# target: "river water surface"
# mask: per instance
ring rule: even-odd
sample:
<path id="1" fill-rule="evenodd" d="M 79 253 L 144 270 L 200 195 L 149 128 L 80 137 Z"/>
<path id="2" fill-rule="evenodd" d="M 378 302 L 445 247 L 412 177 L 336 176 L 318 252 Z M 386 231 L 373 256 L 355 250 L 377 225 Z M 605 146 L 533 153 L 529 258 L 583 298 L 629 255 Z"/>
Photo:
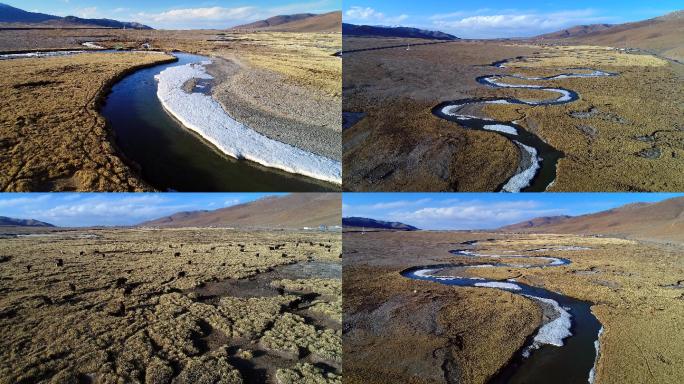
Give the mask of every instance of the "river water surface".
<path id="1" fill-rule="evenodd" d="M 159 190 L 192 191 L 324 191 L 340 189 L 333 185 L 310 178 L 272 169 L 247 161 L 234 159 L 222 154 L 199 136 L 185 128 L 163 108 L 157 96 L 157 83 L 154 77 L 167 68 L 210 60 L 206 57 L 184 53 L 173 53 L 179 61 L 138 70 L 115 84 L 100 111 L 116 135 L 116 143 L 125 156 L 139 165 L 142 178 Z M 199 86 L 206 87 L 207 83 Z"/>

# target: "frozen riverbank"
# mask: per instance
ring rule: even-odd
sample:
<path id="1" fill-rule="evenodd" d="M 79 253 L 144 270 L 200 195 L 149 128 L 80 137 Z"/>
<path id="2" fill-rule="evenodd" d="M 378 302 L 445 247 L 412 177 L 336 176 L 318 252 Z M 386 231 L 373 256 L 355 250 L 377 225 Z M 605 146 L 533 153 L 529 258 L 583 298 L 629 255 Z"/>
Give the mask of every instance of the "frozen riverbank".
<path id="1" fill-rule="evenodd" d="M 188 93 L 183 88 L 184 84 L 193 79 L 212 79 L 204 67 L 211 62 L 205 61 L 201 63 L 188 64 L 168 68 L 156 76 L 158 83 L 157 95 L 165 109 L 190 129 L 198 134 L 215 146 L 223 153 L 234 158 L 249 160 L 267 167 L 276 168 L 288 172 L 302 175 L 340 185 L 342 171 L 341 162 L 317 155 L 266 137 L 230 117 L 218 102 L 208 95 L 200 93 Z"/>

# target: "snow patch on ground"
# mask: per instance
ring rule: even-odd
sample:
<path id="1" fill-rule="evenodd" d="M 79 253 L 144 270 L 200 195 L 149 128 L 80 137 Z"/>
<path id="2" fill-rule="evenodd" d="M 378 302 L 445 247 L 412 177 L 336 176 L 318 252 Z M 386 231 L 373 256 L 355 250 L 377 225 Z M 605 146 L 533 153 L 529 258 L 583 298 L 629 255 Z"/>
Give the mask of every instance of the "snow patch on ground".
<path id="1" fill-rule="evenodd" d="M 75 51 L 55 51 L 37 52 L 33 52 L 13 54 L 0 54 L 0 60 L 4 60 L 26 58 L 32 58 L 51 57 L 72 55 L 86 52 L 84 51 L 73 50 Z"/>
<path id="2" fill-rule="evenodd" d="M 516 135 L 518 134 L 517 129 L 511 126 L 500 124 L 495 124 L 493 125 L 484 125 L 483 127 L 485 130 L 494 131 Z"/>
<path id="3" fill-rule="evenodd" d="M 492 282 L 476 283 L 474 284 L 475 286 L 480 287 L 486 287 L 502 289 L 507 290 L 512 290 L 517 291 L 522 289 L 521 287 L 516 284 L 508 282 L 504 282 L 490 281 Z"/>
<path id="4" fill-rule="evenodd" d="M 604 327 L 601 327 L 598 334 L 597 338 L 594 343 L 594 344 L 596 351 L 596 355 L 594 364 L 591 370 L 590 371 L 588 381 L 591 384 L 593 384 L 595 380 L 596 370 L 600 356 L 600 338 L 604 331 Z"/>
<path id="5" fill-rule="evenodd" d="M 529 186 L 532 180 L 540 168 L 540 163 L 541 159 L 537 156 L 537 150 L 534 148 L 523 144 L 517 141 L 514 141 L 522 151 L 525 151 L 531 160 L 529 166 L 509 179 L 502 189 L 505 192 L 521 192 L 521 190 Z"/>
<path id="6" fill-rule="evenodd" d="M 439 270 L 436 269 L 424 269 L 420 270 L 413 272 L 413 275 L 418 277 L 425 278 L 434 277 L 431 275 Z"/>
<path id="7" fill-rule="evenodd" d="M 98 49 L 105 49 L 105 47 L 103 47 L 92 42 L 85 42 L 81 44 L 87 48 Z"/>
<path id="8" fill-rule="evenodd" d="M 225 154 L 238 159 L 246 159 L 270 167 L 334 183 L 341 184 L 342 167 L 340 162 L 302 150 L 293 146 L 271 139 L 258 133 L 247 126 L 231 118 L 223 109 L 221 105 L 210 96 L 199 93 L 186 93 L 182 88 L 185 83 L 194 78 L 211 80 L 213 77 L 207 73 L 204 65 L 211 64 L 210 60 L 197 64 L 192 64 L 170 67 L 156 76 L 158 83 L 157 95 L 164 107 L 188 128 L 198 133 Z"/>
<path id="9" fill-rule="evenodd" d="M 543 345 L 563 346 L 563 340 L 572 335 L 571 330 L 571 316 L 569 312 L 560 306 L 555 300 L 538 297 L 530 295 L 523 295 L 531 299 L 551 305 L 557 317 L 553 320 L 541 326 L 534 338 L 532 344 L 526 347 L 523 351 L 523 356 L 527 358 L 533 350 L 540 348 Z"/>

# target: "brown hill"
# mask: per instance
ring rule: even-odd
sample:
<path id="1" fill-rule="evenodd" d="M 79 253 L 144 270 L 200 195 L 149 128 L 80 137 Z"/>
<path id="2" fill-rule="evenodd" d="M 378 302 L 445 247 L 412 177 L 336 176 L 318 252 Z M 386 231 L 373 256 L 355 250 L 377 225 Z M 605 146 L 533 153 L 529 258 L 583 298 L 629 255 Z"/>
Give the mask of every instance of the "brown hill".
<path id="1" fill-rule="evenodd" d="M 233 27 L 232 30 L 254 30 L 284 32 L 341 32 L 342 16 L 340 11 L 321 14 L 307 14 L 285 15 L 276 16 L 268 19 Z"/>
<path id="2" fill-rule="evenodd" d="M 623 48 L 637 48 L 653 52 L 674 60 L 684 60 L 684 15 L 684 11 L 677 11 L 660 17 L 634 22 L 614 25 L 607 28 L 595 27 L 593 31 L 589 27 L 585 33 L 581 33 L 582 27 L 569 28 L 575 31 L 564 36 L 564 31 L 538 36 L 537 39 L 550 40 L 559 40 L 565 43 L 575 43 L 590 44 Z"/>
<path id="3" fill-rule="evenodd" d="M 340 194 L 328 193 L 298 193 L 279 197 L 268 197 L 247 203 L 211 211 L 182 212 L 155 220 L 142 223 L 138 226 L 155 227 L 226 227 L 259 228 L 293 228 L 316 227 L 320 225 L 341 226 L 341 199 Z"/>
<path id="4" fill-rule="evenodd" d="M 643 203 L 629 204 L 618 208 L 591 214 L 574 217 L 534 226 L 526 226 L 519 224 L 499 228 L 503 231 L 516 232 L 569 233 L 578 234 L 595 234 L 615 236 L 638 239 L 665 241 L 684 242 L 684 197 L 678 197 L 655 203 Z"/>
<path id="5" fill-rule="evenodd" d="M 592 24 L 590 25 L 582 25 L 576 26 L 566 29 L 559 31 L 536 36 L 535 39 L 541 40 L 550 39 L 556 39 L 571 38 L 583 36 L 592 33 L 604 30 L 612 27 L 614 25 L 608 24 Z"/>
<path id="6" fill-rule="evenodd" d="M 535 228 L 546 225 L 555 224 L 566 220 L 572 218 L 572 216 L 562 215 L 564 216 L 553 216 L 541 217 L 507 226 L 501 228 L 501 230 L 511 231 L 515 231 L 524 230 L 528 228 Z"/>

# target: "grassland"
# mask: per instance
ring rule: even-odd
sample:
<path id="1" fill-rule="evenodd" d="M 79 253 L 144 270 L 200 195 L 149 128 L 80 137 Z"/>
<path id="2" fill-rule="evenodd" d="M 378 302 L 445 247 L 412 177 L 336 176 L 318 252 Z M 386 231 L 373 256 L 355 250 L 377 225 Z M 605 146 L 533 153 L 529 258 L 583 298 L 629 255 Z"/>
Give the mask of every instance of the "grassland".
<path id="1" fill-rule="evenodd" d="M 341 286 L 339 262 L 341 251 L 341 236 L 335 233 L 246 231 L 189 228 L 172 230 L 132 229 L 34 231 L 30 237 L 25 230 L 13 233 L 6 229 L 0 243 L 0 291 L 0 323 L 3 330 L 0 383 L 28 382 L 225 383 L 257 382 L 280 383 L 341 383 Z"/>
<path id="2" fill-rule="evenodd" d="M 97 109 L 102 96 L 116 79 L 137 68 L 172 60 L 171 56 L 159 54 L 131 54 L 116 55 L 98 54 L 38 59 L 23 59 L 0 61 L 0 67 L 4 75 L 0 81 L 0 170 L 0 191 L 72 190 L 85 191 L 91 190 L 128 191 L 138 191 L 152 189 L 144 181 L 139 179 L 133 170 L 119 154 L 102 117 L 98 115 Z"/>
<path id="3" fill-rule="evenodd" d="M 558 106 L 529 106 L 492 104 L 468 112 L 475 115 L 518 122 L 566 155 L 559 163 L 556 181 L 549 190 L 556 191 L 676 191 L 684 188 L 680 175 L 684 169 L 681 122 L 684 118 L 681 65 L 643 54 L 631 54 L 603 47 L 579 46 L 557 46 L 470 41 L 431 45 L 358 52 L 344 55 L 343 110 L 347 112 L 364 112 L 366 117 L 343 133 L 344 189 L 359 191 L 445 191 L 493 191 L 515 172 L 520 154 L 514 144 L 494 133 L 467 131 L 433 116 L 430 110 L 440 102 L 475 97 L 513 97 L 527 99 L 546 99 L 554 95 L 534 90 L 486 88 L 475 81 L 476 77 L 491 74 L 520 74 L 528 76 L 547 76 L 570 72 L 574 68 L 592 68 L 620 73 L 618 77 L 566 79 L 533 83 L 570 89 L 579 92 L 580 101 Z M 378 46 L 395 45 L 402 42 L 395 39 L 344 38 L 345 50 Z M 491 62 L 524 56 L 501 69 L 489 66 Z"/>
<path id="4" fill-rule="evenodd" d="M 523 297 L 495 289 L 455 287 L 404 278 L 398 272 L 411 266 L 474 261 L 450 255 L 449 250 L 463 247 L 460 242 L 468 240 L 482 240 L 476 247 L 484 253 L 513 252 L 540 256 L 529 250 L 567 245 L 590 247 L 590 250 L 566 252 L 549 250 L 543 254 L 569 258 L 573 263 L 562 267 L 538 269 L 492 268 L 466 269 L 459 274 L 489 278 L 513 278 L 522 283 L 540 287 L 594 303 L 591 309 L 605 328 L 600 340 L 601 354 L 597 368 L 596 383 L 678 383 L 683 379 L 680 367 L 684 359 L 682 334 L 684 307 L 684 293 L 681 281 L 684 252 L 680 245 L 667 246 L 629 240 L 568 235 L 519 235 L 495 233 L 431 232 L 344 233 L 344 293 L 345 332 L 343 336 L 345 379 L 352 383 L 444 383 L 449 377 L 463 383 L 484 383 L 504 366 L 540 323 L 541 311 L 535 303 Z"/>
<path id="5" fill-rule="evenodd" d="M 153 50 L 190 52 L 210 56 L 215 64 L 208 69 L 216 79 L 212 88 L 214 96 L 231 116 L 269 137 L 333 159 L 341 159 L 340 133 L 341 129 L 341 59 L 332 55 L 341 48 L 341 34 L 335 33 L 256 32 L 244 33 L 221 31 L 159 31 L 95 29 L 91 30 L 64 29 L 60 30 L 0 30 L 0 52 L 82 49 L 81 42 L 92 41 L 107 48 L 126 49 L 140 49 L 146 44 Z M 134 60 L 111 54 L 103 57 L 78 55 L 57 59 L 29 59 L 20 62 L 13 60 L 1 63 L 4 73 L 26 75 L 20 80 L 8 75 L 2 92 L 6 100 L 12 100 L 11 108 L 45 117 L 54 128 L 49 135 L 39 135 L 44 129 L 42 121 L 21 120 L 28 127 L 19 132 L 14 128 L 16 116 L 9 110 L 0 111 L 3 132 L 0 136 L 3 145 L 13 150 L 6 152 L 15 168 L 8 168 L 8 180 L 2 180 L 4 190 L 81 190 L 85 191 L 98 190 L 112 191 L 149 189 L 144 182 L 136 179 L 135 164 L 125 165 L 124 155 L 113 149 L 110 154 L 99 147 L 114 147 L 114 141 L 103 125 L 101 137 L 91 141 L 84 150 L 88 152 L 104 152 L 116 162 L 116 178 L 108 174 L 100 178 L 92 173 L 79 154 L 65 153 L 68 160 L 49 158 L 23 174 L 20 181 L 15 174 L 29 159 L 13 155 L 17 153 L 34 153 L 33 146 L 23 146 L 19 142 L 33 142 L 46 148 L 56 145 L 68 145 L 75 140 L 63 131 L 82 129 L 80 120 L 98 119 L 94 105 L 88 110 L 67 112 L 72 98 L 95 100 L 106 95 L 106 87 L 98 88 L 102 83 L 110 83 L 122 73 L 121 60 L 132 69 Z M 40 67 L 61 78 L 60 88 L 42 80 Z M 152 57 L 159 59 L 163 56 L 141 56 L 137 63 L 151 64 Z M 29 73 L 19 66 L 23 63 L 29 63 L 38 73 Z M 35 95 L 53 100 L 50 104 L 36 103 Z M 82 77 L 82 73 L 94 73 L 103 68 L 98 77 Z M 58 165 L 56 171 L 47 165 L 51 162 Z"/>

